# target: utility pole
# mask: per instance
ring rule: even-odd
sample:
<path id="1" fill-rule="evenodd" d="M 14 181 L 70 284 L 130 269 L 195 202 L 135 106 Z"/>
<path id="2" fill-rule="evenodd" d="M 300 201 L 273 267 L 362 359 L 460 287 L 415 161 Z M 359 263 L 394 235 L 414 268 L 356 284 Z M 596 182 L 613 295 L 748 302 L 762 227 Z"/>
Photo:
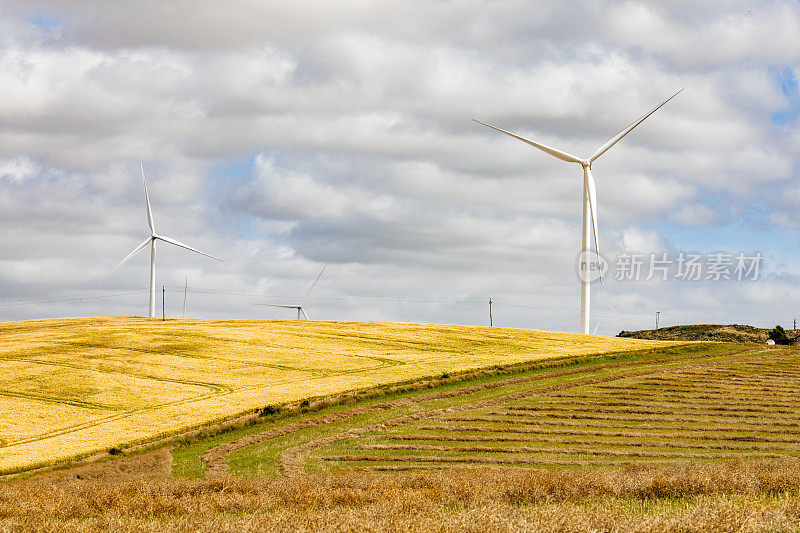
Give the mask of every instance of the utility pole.
<path id="1" fill-rule="evenodd" d="M 492 300 L 490 296 L 489 301 L 489 311 L 490 323 L 490 327 L 493 327 L 492 310 Z"/>
<path id="2" fill-rule="evenodd" d="M 165 286 L 162 285 L 162 321 L 165 321 Z"/>
<path id="3" fill-rule="evenodd" d="M 796 319 L 794 319 L 793 322 L 793 329 L 795 332 L 797 328 L 796 325 Z"/>
<path id="4" fill-rule="evenodd" d="M 655 321 L 655 329 L 659 329 L 659 318 L 660 312 L 656 312 Z"/>
<path id="5" fill-rule="evenodd" d="M 188 276 L 186 276 L 185 281 L 184 297 L 183 304 L 183 319 L 187 318 L 186 317 L 186 301 L 188 286 Z"/>

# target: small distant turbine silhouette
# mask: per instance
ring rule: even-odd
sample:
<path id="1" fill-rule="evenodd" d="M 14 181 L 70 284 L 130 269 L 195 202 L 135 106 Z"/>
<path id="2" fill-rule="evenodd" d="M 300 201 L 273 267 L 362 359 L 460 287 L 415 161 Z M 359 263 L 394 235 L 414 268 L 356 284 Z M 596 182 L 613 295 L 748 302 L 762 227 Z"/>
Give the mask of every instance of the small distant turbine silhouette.
<path id="1" fill-rule="evenodd" d="M 157 234 L 154 228 L 154 223 L 142 163 L 141 166 L 142 177 L 146 202 L 147 214 L 147 219 L 150 230 L 150 236 L 138 246 L 120 262 L 98 280 L 98 283 L 104 279 L 131 258 L 143 249 L 149 244 L 151 257 L 149 290 L 150 294 L 149 303 L 149 317 L 155 317 L 155 305 L 156 301 L 155 290 L 155 269 L 156 241 L 160 240 L 189 250 L 222 262 L 222 260 L 214 256 L 201 251 L 171 238 Z"/>
<path id="2" fill-rule="evenodd" d="M 325 263 L 320 272 L 299 305 L 264 304 L 255 304 L 266 306 L 282 308 L 293 309 L 297 309 L 297 320 L 303 319 L 310 320 L 309 316 L 305 311 L 304 306 L 315 286 L 321 277 L 328 264 L 329 263 Z"/>
<path id="3" fill-rule="evenodd" d="M 583 211 L 581 261 L 586 261 L 587 253 L 591 251 L 590 240 L 590 234 L 594 236 L 595 250 L 599 257 L 596 193 L 595 181 L 591 172 L 592 163 L 637 126 L 682 91 L 681 89 L 675 93 L 607 141 L 588 159 L 582 159 L 563 151 L 525 138 L 486 123 L 473 119 L 473 121 L 510 136 L 537 148 L 563 161 L 580 164 L 583 169 Z M 581 304 L 580 329 L 582 333 L 588 334 L 590 325 L 589 319 L 590 305 L 590 281 L 581 276 Z"/>

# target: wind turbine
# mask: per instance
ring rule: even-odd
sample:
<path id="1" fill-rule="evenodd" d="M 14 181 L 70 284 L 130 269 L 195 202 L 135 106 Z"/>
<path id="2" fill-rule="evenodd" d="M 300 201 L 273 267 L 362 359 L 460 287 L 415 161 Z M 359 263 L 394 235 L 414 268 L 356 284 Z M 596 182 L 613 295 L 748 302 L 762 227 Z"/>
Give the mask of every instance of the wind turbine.
<path id="1" fill-rule="evenodd" d="M 587 159 L 582 159 L 563 151 L 525 138 L 499 128 L 474 119 L 478 123 L 510 136 L 537 148 L 563 161 L 581 165 L 583 169 L 583 212 L 580 268 L 586 268 L 585 262 L 588 254 L 591 250 L 590 243 L 590 232 L 593 236 L 597 255 L 599 261 L 599 252 L 597 222 L 596 187 L 594 178 L 591 171 L 593 162 L 642 122 L 684 89 L 680 90 L 656 106 L 644 115 L 612 137 L 599 147 L 592 156 Z M 589 319 L 590 309 L 590 279 L 585 275 L 581 275 L 581 302 L 580 329 L 582 333 L 588 334 L 590 325 Z"/>
<path id="2" fill-rule="evenodd" d="M 132 257 L 149 245 L 150 245 L 150 276 L 149 289 L 150 293 L 149 304 L 149 317 L 155 317 L 155 271 L 156 241 L 160 240 L 189 250 L 222 262 L 222 260 L 214 256 L 201 251 L 187 245 L 171 238 L 157 234 L 154 227 L 154 223 L 142 163 L 141 168 L 147 211 L 147 219 L 150 230 L 150 236 L 138 246 L 120 262 L 98 280 L 98 283 L 121 266 Z"/>
<path id="3" fill-rule="evenodd" d="M 303 319 L 310 320 L 310 319 L 304 309 L 304 305 L 329 263 L 325 263 L 320 272 L 299 305 L 290 305 L 268 304 L 256 304 L 267 306 L 292 309 L 297 309 L 297 320 Z"/>

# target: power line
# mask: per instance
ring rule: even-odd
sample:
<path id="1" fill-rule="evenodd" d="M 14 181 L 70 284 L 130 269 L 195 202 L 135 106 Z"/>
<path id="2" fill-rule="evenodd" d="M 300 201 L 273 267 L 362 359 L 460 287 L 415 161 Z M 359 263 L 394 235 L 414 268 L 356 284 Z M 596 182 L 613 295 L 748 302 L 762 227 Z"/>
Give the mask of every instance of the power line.
<path id="1" fill-rule="evenodd" d="M 116 291 L 112 294 L 92 295 L 76 295 L 54 296 L 20 298 L 5 300 L 0 300 L 0 306 L 28 305 L 33 304 L 48 304 L 72 301 L 89 300 L 111 298 L 133 294 L 140 294 L 150 292 L 146 289 L 133 289 L 131 290 L 122 290 Z"/>
<path id="2" fill-rule="evenodd" d="M 423 303 L 440 304 L 477 304 L 486 302 L 485 297 L 444 297 L 415 295 L 409 296 L 365 295 L 318 295 L 308 298 L 314 301 L 345 302 L 371 302 L 375 303 L 388 302 L 404 304 L 419 304 Z M 0 306 L 4 307 L 107 299 L 149 293 L 147 288 L 139 289 L 124 289 L 109 291 L 99 294 L 95 291 L 82 294 L 72 294 L 57 296 L 43 296 L 0 300 Z M 270 298 L 288 294 L 300 298 L 295 293 L 284 291 L 253 292 L 227 289 L 206 289 L 196 288 L 189 291 L 186 279 L 184 286 L 179 288 L 169 288 L 162 286 L 162 295 L 169 291 L 182 294 L 185 300 L 187 293 L 215 296 L 251 298 Z M 545 311 L 550 315 L 572 316 L 575 310 L 535 303 L 512 301 L 498 301 L 492 297 L 492 312 L 496 306 L 509 307 L 525 310 Z M 604 312 L 603 316 L 606 323 L 621 323 L 628 327 L 648 323 L 647 317 L 641 315 Z M 568 327 L 573 327 L 573 320 L 567 321 L 547 321 L 548 324 L 562 324 Z M 493 315 L 489 322 L 493 323 Z"/>

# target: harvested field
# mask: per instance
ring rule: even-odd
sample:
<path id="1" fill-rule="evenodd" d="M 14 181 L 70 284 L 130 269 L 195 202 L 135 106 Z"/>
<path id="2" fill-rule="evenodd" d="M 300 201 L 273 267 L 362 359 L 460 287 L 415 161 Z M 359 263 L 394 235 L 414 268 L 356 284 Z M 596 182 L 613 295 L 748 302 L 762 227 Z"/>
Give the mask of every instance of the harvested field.
<path id="1" fill-rule="evenodd" d="M 800 367 L 800 351 L 757 348 L 720 355 L 700 363 L 697 359 L 653 362 L 644 360 L 598 372 L 595 368 L 555 384 L 547 373 L 486 398 L 471 402 L 466 394 L 461 404 L 446 406 L 417 404 L 418 411 L 380 424 L 359 428 L 302 448 L 302 462 L 313 471 L 356 468 L 379 470 L 394 466 L 462 468 L 465 464 L 535 466 L 603 466 L 644 463 L 699 462 L 800 456 L 800 375 L 791 370 Z M 680 384 L 678 393 L 668 384 Z"/>
<path id="2" fill-rule="evenodd" d="M 343 475 L 302 475 L 285 478 L 246 479 L 231 477 L 188 481 L 165 477 L 163 457 L 150 453 L 137 461 L 124 459 L 116 470 L 93 467 L 0 485 L 0 531 L 186 531 L 201 532 L 266 531 L 616 531 L 795 531 L 800 520 L 800 463 L 795 459 L 740 462 L 604 468 L 582 471 L 509 468 L 503 465 L 438 469 L 436 463 L 426 464 L 424 472 L 417 472 L 415 465 L 376 466 L 374 472 L 357 469 Z"/>
<path id="3" fill-rule="evenodd" d="M 88 318 L 2 323 L 0 331 L 0 472 L 10 472 L 146 441 L 264 407 L 399 382 L 486 367 L 658 347 L 666 343 L 514 329 L 404 324 L 286 321 L 243 321 L 157 320 L 133 318 Z"/>
<path id="4" fill-rule="evenodd" d="M 774 389 L 775 402 L 755 396 L 751 403 L 742 388 L 706 392 L 731 378 L 730 368 L 758 380 L 768 373 L 800 363 L 800 352 L 792 348 L 770 349 L 712 345 L 687 345 L 658 350 L 562 362 L 553 360 L 503 373 L 477 372 L 462 379 L 425 380 L 431 387 L 409 387 L 351 402 L 291 410 L 227 432 L 196 437 L 170 451 L 162 449 L 0 483 L 0 530 L 80 531 L 109 529 L 139 531 L 340 530 L 625 531 L 795 530 L 800 522 L 800 433 L 791 411 L 800 397 Z M 652 377 L 682 381 L 690 391 L 673 394 Z M 618 392 L 636 386 L 636 395 Z"/>

